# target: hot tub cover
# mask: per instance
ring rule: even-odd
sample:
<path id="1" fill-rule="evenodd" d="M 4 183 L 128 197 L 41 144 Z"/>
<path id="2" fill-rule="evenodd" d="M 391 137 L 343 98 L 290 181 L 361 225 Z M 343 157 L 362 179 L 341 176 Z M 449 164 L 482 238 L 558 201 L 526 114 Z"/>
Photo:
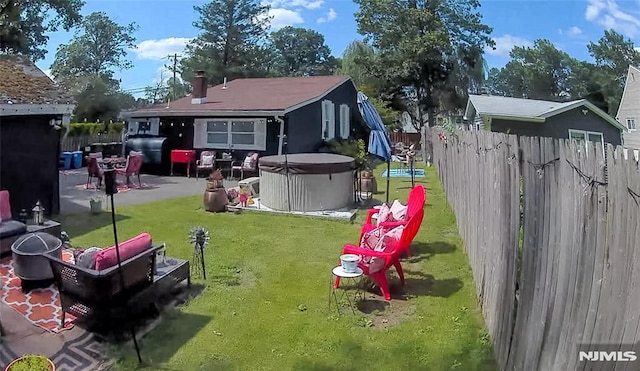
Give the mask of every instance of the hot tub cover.
<path id="1" fill-rule="evenodd" d="M 286 174 L 287 170 L 291 174 L 331 174 L 347 172 L 351 171 L 355 169 L 355 159 L 351 157 L 342 155 L 325 153 L 304 153 L 300 154 L 295 154 L 287 155 L 285 167 L 285 155 L 266 156 L 259 159 L 259 169 L 265 172 Z"/>

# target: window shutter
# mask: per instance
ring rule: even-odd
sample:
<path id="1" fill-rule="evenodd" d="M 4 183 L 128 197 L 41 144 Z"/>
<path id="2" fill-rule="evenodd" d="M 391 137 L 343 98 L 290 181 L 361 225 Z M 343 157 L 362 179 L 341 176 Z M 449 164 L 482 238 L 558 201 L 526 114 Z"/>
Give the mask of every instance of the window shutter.
<path id="1" fill-rule="evenodd" d="M 328 139 L 326 135 L 324 134 L 327 132 L 328 128 L 327 129 L 327 124 L 329 117 L 328 108 L 328 104 L 329 102 L 325 100 L 326 101 L 322 101 L 321 108 L 321 139 L 326 140 L 324 139 Z"/>
<path id="2" fill-rule="evenodd" d="M 207 141 L 207 124 L 205 120 L 194 120 L 194 125 L 193 147 L 197 149 L 208 148 Z"/>
<path id="3" fill-rule="evenodd" d="M 263 151 L 266 150 L 266 137 L 267 129 L 266 120 L 261 119 L 254 122 L 254 149 Z"/>
<path id="4" fill-rule="evenodd" d="M 332 101 L 328 101 L 329 117 L 329 118 L 328 139 L 332 139 L 335 138 L 335 129 L 336 127 L 335 122 L 336 124 L 335 117 L 335 105 Z"/>
<path id="5" fill-rule="evenodd" d="M 158 117 L 154 117 L 156 118 L 152 118 L 149 120 L 150 126 L 150 133 L 148 134 L 158 136 L 159 134 L 159 128 L 160 118 Z"/>
<path id="6" fill-rule="evenodd" d="M 348 105 L 344 104 L 340 106 L 340 132 L 341 138 L 346 139 L 349 137 L 350 131 L 350 108 Z"/>

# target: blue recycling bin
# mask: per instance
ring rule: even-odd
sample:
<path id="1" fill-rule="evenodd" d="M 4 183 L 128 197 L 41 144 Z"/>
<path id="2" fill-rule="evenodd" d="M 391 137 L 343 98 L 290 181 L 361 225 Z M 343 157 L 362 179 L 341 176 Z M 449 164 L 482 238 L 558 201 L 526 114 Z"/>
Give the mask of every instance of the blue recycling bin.
<path id="1" fill-rule="evenodd" d="M 68 170 L 71 169 L 72 157 L 72 152 L 62 152 L 61 155 L 61 162 L 63 162 L 63 168 L 64 170 Z"/>
<path id="2" fill-rule="evenodd" d="M 72 165 L 74 169 L 78 169 L 82 167 L 82 156 L 83 152 L 81 151 L 75 151 L 70 153 L 72 153 Z"/>

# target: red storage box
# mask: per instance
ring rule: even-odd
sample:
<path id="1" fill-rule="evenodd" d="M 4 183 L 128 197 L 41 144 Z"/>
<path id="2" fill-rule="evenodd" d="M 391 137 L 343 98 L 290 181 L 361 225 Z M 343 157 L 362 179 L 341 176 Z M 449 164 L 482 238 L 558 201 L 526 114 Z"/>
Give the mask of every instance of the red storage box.
<path id="1" fill-rule="evenodd" d="M 195 162 L 196 155 L 196 151 L 194 150 L 172 150 L 171 153 L 171 162 L 176 163 L 186 163 Z"/>
<path id="2" fill-rule="evenodd" d="M 196 160 L 196 150 L 171 150 L 171 168 L 170 172 L 173 176 L 173 167 L 174 163 L 182 163 L 186 164 L 187 172 L 187 177 L 190 177 L 190 170 L 191 166 L 195 164 Z"/>

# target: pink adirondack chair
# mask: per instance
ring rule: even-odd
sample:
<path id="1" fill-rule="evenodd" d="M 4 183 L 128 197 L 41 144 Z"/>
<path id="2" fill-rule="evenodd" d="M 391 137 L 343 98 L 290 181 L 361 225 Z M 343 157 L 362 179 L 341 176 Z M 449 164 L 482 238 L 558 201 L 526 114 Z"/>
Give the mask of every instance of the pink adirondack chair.
<path id="1" fill-rule="evenodd" d="M 343 248 L 343 254 L 355 254 L 362 257 L 357 266 L 362 269 L 365 275 L 370 276 L 377 284 L 380 288 L 385 300 L 390 301 L 391 297 L 386 272 L 393 266 L 396 270 L 403 286 L 405 282 L 404 276 L 400 260 L 402 253 L 407 250 L 418 232 L 424 216 L 424 209 L 419 209 L 407 224 L 397 227 L 402 229 L 400 237 L 396 242 L 390 239 L 383 241 L 381 248 L 377 251 L 371 248 L 347 244 Z M 337 288 L 340 282 L 340 277 L 336 277 L 334 285 Z M 374 263 L 374 259 L 382 259 L 383 264 L 379 264 L 379 261 Z"/>
<path id="2" fill-rule="evenodd" d="M 417 214 L 418 210 L 423 210 L 426 199 L 426 193 L 424 187 L 418 183 L 410 192 L 407 201 L 407 209 L 404 220 L 381 222 L 380 225 L 386 229 L 390 229 L 402 225 L 407 225 L 411 218 Z M 361 231 L 360 239 L 362 239 L 363 235 L 377 227 L 376 223 L 372 221 L 373 215 L 379 212 L 379 209 L 369 209 L 365 223 L 362 228 Z M 411 254 L 407 248 L 407 254 Z"/>
<path id="3" fill-rule="evenodd" d="M 94 177 L 98 179 L 98 183 L 96 187 L 96 191 L 100 189 L 104 173 L 102 168 L 99 163 L 99 157 L 95 156 L 89 156 L 88 159 L 88 167 L 87 165 L 88 177 L 86 187 L 88 187 Z"/>
<path id="4" fill-rule="evenodd" d="M 140 171 L 143 161 L 143 155 L 128 155 L 126 164 L 124 168 L 117 168 L 116 170 L 117 174 L 126 176 L 126 182 L 127 186 L 130 185 L 130 176 L 137 176 L 139 183 L 140 188 L 141 186 L 140 175 Z"/>

